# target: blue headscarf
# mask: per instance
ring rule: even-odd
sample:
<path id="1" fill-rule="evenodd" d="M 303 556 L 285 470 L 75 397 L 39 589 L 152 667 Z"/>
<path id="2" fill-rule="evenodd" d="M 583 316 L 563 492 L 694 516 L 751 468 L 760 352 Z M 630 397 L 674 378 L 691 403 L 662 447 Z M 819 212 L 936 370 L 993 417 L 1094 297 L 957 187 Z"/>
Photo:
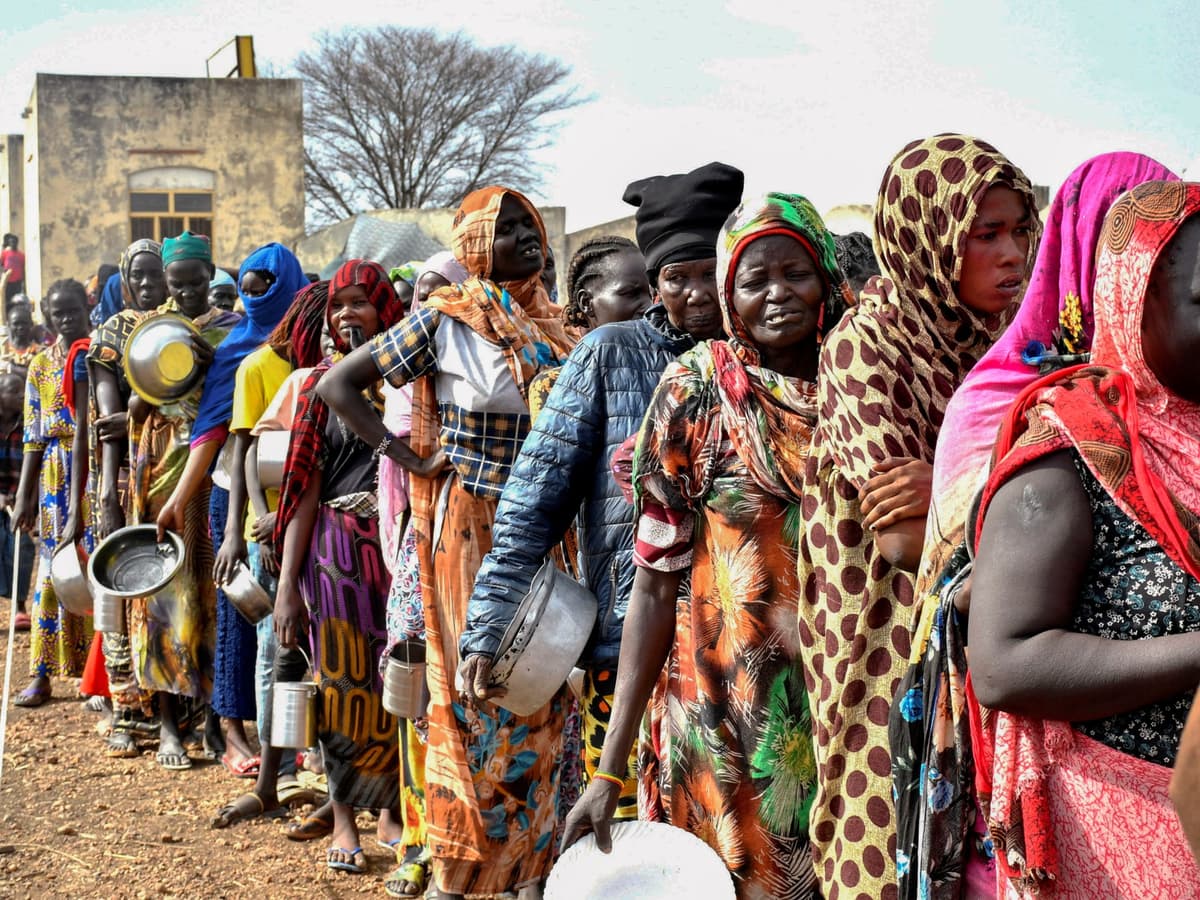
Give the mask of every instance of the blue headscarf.
<path id="1" fill-rule="evenodd" d="M 207 374 L 193 431 L 193 445 L 204 442 L 214 429 L 228 426 L 231 419 L 236 370 L 244 358 L 262 345 L 289 308 L 297 293 L 309 283 L 296 257 L 285 247 L 277 243 L 270 243 L 256 250 L 247 257 L 239 270 L 238 289 L 246 314 L 219 345 Z M 273 281 L 265 294 L 250 298 L 241 289 L 242 278 L 250 271 L 271 273 Z"/>
<path id="2" fill-rule="evenodd" d="M 96 308 L 98 321 L 92 323 L 97 325 L 102 324 L 124 308 L 124 300 L 122 292 L 122 275 L 118 272 L 110 276 L 103 287 L 100 298 Z"/>

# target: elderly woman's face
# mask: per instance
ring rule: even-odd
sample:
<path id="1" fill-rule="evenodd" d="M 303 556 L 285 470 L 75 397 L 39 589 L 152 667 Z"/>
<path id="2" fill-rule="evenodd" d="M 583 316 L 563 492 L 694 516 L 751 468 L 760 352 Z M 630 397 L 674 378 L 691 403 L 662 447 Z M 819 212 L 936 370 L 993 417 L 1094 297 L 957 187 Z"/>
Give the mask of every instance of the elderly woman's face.
<path id="1" fill-rule="evenodd" d="M 782 351 L 808 339 L 815 334 L 820 309 L 825 293 L 825 283 L 820 269 L 806 247 L 790 236 L 777 234 L 756 239 L 744 249 L 738 261 L 732 285 L 732 307 L 744 324 L 752 341 L 764 351 Z"/>
<path id="2" fill-rule="evenodd" d="M 1146 363 L 1162 385 L 1186 400 L 1200 404 L 1200 215 L 1195 215 L 1184 223 L 1162 251 L 1151 275 L 1142 321 L 1142 350 Z"/>

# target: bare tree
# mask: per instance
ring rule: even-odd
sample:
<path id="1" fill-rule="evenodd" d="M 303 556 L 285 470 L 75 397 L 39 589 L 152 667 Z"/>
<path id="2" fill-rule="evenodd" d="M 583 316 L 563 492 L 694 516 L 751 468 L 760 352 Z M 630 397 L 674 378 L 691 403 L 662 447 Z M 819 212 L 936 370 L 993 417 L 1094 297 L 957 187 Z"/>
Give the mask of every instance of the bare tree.
<path id="1" fill-rule="evenodd" d="M 521 190 L 536 190 L 545 174 L 535 155 L 549 145 L 557 124 L 555 116 L 586 101 L 567 82 L 571 69 L 560 61 L 508 47 L 480 48 L 461 33 L 442 35 L 432 30 L 383 26 L 369 30 L 355 29 L 320 35 L 316 50 L 301 54 L 294 66 L 304 81 L 306 182 L 311 220 L 337 220 L 366 209 L 454 206 L 469 192 L 485 184 L 505 183 Z"/>

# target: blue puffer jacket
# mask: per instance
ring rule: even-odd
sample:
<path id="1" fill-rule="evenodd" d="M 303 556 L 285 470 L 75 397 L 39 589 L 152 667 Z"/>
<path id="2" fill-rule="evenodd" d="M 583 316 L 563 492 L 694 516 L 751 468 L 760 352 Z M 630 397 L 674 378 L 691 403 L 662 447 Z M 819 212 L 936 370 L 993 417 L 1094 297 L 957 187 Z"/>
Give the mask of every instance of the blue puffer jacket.
<path id="1" fill-rule="evenodd" d="M 633 580 L 633 508 L 626 503 L 610 471 L 610 458 L 617 447 L 639 429 L 663 370 L 674 358 L 694 345 L 693 339 L 670 324 L 663 308 L 656 304 L 640 320 L 604 326 L 587 335 L 570 354 L 515 463 L 500 500 L 493 530 L 493 547 L 480 567 L 459 648 L 463 658 L 475 652 L 493 655 L 546 555 L 580 514 L 580 545 L 585 583 L 597 596 L 599 608 L 597 622 L 581 663 L 592 665 L 614 665 L 619 655 L 622 628 Z"/>

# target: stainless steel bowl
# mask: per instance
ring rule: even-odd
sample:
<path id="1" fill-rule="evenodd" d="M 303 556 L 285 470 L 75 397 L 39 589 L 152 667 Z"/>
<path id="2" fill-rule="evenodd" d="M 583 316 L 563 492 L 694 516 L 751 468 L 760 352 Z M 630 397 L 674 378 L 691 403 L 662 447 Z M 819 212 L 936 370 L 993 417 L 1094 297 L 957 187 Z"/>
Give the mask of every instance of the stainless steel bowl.
<path id="1" fill-rule="evenodd" d="M 87 555 L 79 543 L 61 545 L 52 556 L 50 570 L 50 579 L 57 599 L 69 613 L 79 616 L 91 615 L 93 611 L 93 599 L 85 572 L 88 561 Z"/>
<path id="2" fill-rule="evenodd" d="M 192 338 L 200 334 L 191 320 L 173 313 L 162 313 L 143 320 L 131 333 L 127 342 L 124 360 L 124 369 L 131 388 L 146 401 L 157 406 L 183 399 L 195 387 L 203 375 L 194 352 Z"/>
<path id="3" fill-rule="evenodd" d="M 96 548 L 88 562 L 88 577 L 94 591 L 101 591 L 120 598 L 137 598 L 155 595 L 170 587 L 183 570 L 186 557 L 185 547 L 181 537 L 173 532 L 166 531 L 166 540 L 159 542 L 156 538 L 156 525 L 149 524 L 128 526 L 113 533 Z"/>
<path id="4" fill-rule="evenodd" d="M 272 613 L 274 604 L 270 594 L 260 585 L 244 562 L 239 562 L 235 568 L 234 578 L 220 587 L 232 605 L 251 625 L 256 625 Z"/>
<path id="5" fill-rule="evenodd" d="M 282 485 L 284 469 L 291 435 L 291 431 L 267 431 L 258 436 L 256 461 L 260 483 L 263 488 L 277 488 Z"/>

